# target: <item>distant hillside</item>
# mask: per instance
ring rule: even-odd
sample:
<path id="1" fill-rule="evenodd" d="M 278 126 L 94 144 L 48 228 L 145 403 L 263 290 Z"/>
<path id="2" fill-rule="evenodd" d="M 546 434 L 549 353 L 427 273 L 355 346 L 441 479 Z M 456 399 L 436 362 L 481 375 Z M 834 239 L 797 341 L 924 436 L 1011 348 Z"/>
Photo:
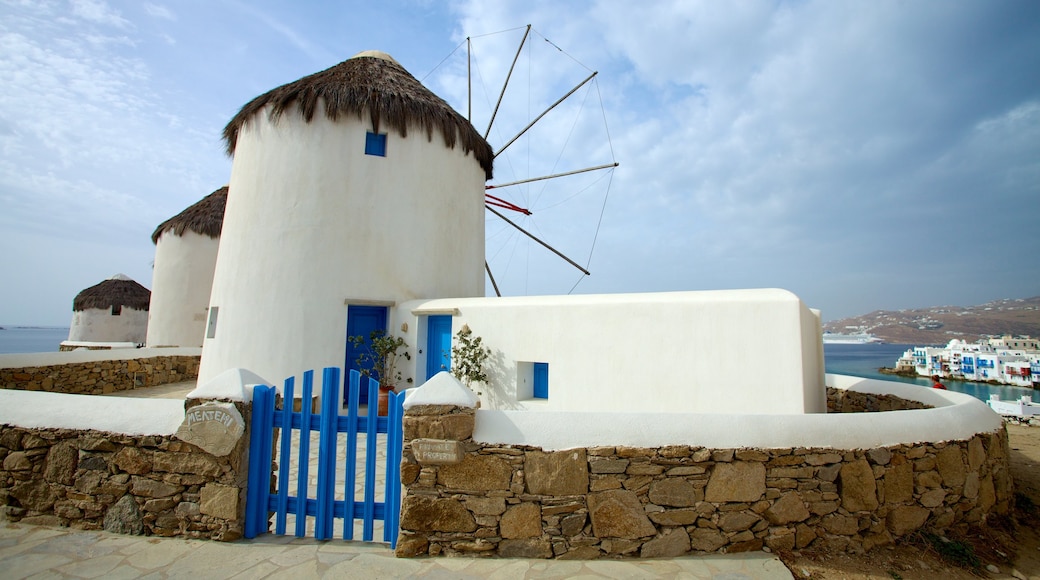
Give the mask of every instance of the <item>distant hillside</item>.
<path id="1" fill-rule="evenodd" d="M 954 338 L 972 342 L 985 338 L 1002 336 L 1006 334 L 1040 337 L 1040 296 L 1026 299 L 1003 299 L 972 307 L 942 306 L 919 309 L 892 311 L 877 311 L 863 315 L 825 323 L 823 327 L 825 332 L 848 333 L 870 333 L 890 343 L 922 345 L 944 345 Z"/>

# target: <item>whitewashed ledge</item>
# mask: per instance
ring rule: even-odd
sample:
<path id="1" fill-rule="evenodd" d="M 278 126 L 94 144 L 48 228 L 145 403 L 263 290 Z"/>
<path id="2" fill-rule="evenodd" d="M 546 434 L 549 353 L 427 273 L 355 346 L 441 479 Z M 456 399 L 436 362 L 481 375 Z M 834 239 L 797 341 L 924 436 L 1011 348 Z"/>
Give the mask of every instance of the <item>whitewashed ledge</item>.
<path id="1" fill-rule="evenodd" d="M 177 399 L 146 399 L 7 390 L 0 390 L 0 424 L 29 428 L 51 428 L 99 431 L 132 435 L 173 435 L 184 420 L 184 401 Z"/>
<path id="2" fill-rule="evenodd" d="M 0 368 L 38 367 L 56 365 L 112 360 L 125 360 L 169 356 L 201 356 L 202 347 L 177 347 L 175 348 L 143 348 L 104 350 L 80 350 L 60 352 L 0 354 Z"/>
<path id="3" fill-rule="evenodd" d="M 473 439 L 481 443 L 526 445 L 552 450 L 622 445 L 649 448 L 673 445 L 688 445 L 719 449 L 732 448 L 800 448 L 869 449 L 905 444 L 969 439 L 976 434 L 994 432 L 1002 428 L 1002 419 L 983 402 L 968 395 L 894 382 L 828 374 L 825 383 L 831 387 L 870 394 L 886 394 L 924 403 L 935 408 L 884 412 L 783 415 L 695 414 L 691 413 L 580 413 L 477 410 Z"/>
<path id="4" fill-rule="evenodd" d="M 36 391 L 0 390 L 0 424 L 28 428 L 55 428 L 98 431 L 134 435 L 174 435 L 185 418 L 184 399 L 156 399 L 81 395 Z M 250 401 L 253 385 L 263 383 L 263 379 L 244 369 L 229 369 L 208 383 L 199 386 L 187 395 L 186 399 L 209 399 L 239 401 Z M 164 351 L 192 349 L 160 349 Z"/>

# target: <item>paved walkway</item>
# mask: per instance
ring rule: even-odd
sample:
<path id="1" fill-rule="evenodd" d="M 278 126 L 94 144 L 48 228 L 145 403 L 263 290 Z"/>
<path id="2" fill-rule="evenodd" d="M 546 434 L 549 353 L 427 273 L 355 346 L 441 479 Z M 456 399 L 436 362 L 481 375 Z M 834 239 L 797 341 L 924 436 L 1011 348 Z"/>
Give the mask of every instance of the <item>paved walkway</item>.
<path id="1" fill-rule="evenodd" d="M 0 576 L 7 580 L 27 578 L 56 578 L 60 579 L 101 578 L 115 580 L 126 578 L 168 579 L 351 578 L 507 579 L 624 578 L 673 578 L 742 580 L 793 579 L 791 574 L 776 557 L 763 552 L 656 560 L 605 560 L 579 561 L 461 558 L 396 559 L 386 544 L 302 539 L 268 534 L 254 540 L 223 543 L 213 541 L 124 535 L 9 523 L 0 525 Z"/>
<path id="2" fill-rule="evenodd" d="M 194 580 L 216 578 L 422 578 L 445 579 L 486 578 L 514 579 L 597 578 L 676 578 L 734 580 L 793 579 L 792 575 L 775 555 L 762 552 L 732 555 L 717 555 L 655 560 L 603 560 L 579 561 L 503 559 L 458 557 L 396 559 L 387 544 L 336 540 L 326 541 L 268 534 L 255 539 L 225 543 L 203 540 L 120 535 L 97 531 L 83 531 L 0 521 L 0 575 L 4 580 L 20 578 L 190 578 Z M 116 393 L 112 396 L 159 398 L 181 398 L 195 387 L 193 381 Z M 295 482 L 297 465 L 292 461 L 289 481 Z M 382 537 L 381 522 L 377 522 L 376 540 Z M 342 473 L 337 474 L 337 489 L 342 489 Z M 308 521 L 308 532 L 313 534 L 313 521 Z M 295 529 L 290 515 L 288 531 Z M 308 487 L 317 487 L 312 476 Z M 360 537 L 360 527 L 356 527 L 355 537 Z M 382 497 L 382 484 L 377 490 Z"/>

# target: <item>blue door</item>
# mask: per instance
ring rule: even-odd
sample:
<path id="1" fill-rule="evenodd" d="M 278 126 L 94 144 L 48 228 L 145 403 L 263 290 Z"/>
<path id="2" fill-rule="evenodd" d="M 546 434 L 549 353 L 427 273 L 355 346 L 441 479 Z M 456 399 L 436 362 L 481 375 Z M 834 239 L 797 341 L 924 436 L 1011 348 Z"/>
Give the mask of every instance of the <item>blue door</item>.
<path id="1" fill-rule="evenodd" d="M 344 366 L 347 370 L 345 381 L 349 381 L 349 370 L 371 370 L 372 364 L 371 358 L 367 361 L 366 368 L 359 367 L 357 360 L 360 354 L 369 348 L 371 344 L 370 338 L 373 331 L 386 331 L 388 310 L 386 307 L 374 306 L 348 306 L 347 317 L 347 332 L 346 361 Z M 363 380 L 359 398 L 359 404 L 367 404 L 367 381 Z M 366 343 L 359 349 L 348 339 L 353 336 L 362 336 Z M 350 389 L 344 389 L 344 404 L 349 403 L 346 399 Z"/>
<path id="2" fill-rule="evenodd" d="M 426 379 L 428 380 L 442 370 L 450 370 L 451 366 L 450 356 L 451 352 L 451 335 L 452 317 L 448 315 L 433 315 L 428 317 L 427 339 L 427 350 Z"/>

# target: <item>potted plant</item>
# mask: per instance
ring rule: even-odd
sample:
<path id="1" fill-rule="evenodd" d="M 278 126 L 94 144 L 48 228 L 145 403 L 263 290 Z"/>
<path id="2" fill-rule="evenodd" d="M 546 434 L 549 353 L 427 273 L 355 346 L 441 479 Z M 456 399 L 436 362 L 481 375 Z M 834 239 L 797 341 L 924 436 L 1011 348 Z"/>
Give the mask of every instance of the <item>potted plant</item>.
<path id="1" fill-rule="evenodd" d="M 356 362 L 361 374 L 367 377 L 371 377 L 379 381 L 378 410 L 378 415 L 386 416 L 388 410 L 389 391 L 396 390 L 396 385 L 402 380 L 401 371 L 396 367 L 401 359 L 411 360 L 406 341 L 400 337 L 390 335 L 380 329 L 371 333 L 367 341 L 364 336 L 351 336 L 347 339 L 352 343 L 359 353 Z"/>
<path id="2" fill-rule="evenodd" d="M 456 341 L 452 348 L 452 363 L 451 373 L 479 396 L 483 393 L 473 386 L 477 383 L 487 383 L 488 379 L 484 366 L 491 353 L 490 349 L 483 346 L 481 337 L 474 335 L 468 325 L 464 325 L 455 336 Z"/>

